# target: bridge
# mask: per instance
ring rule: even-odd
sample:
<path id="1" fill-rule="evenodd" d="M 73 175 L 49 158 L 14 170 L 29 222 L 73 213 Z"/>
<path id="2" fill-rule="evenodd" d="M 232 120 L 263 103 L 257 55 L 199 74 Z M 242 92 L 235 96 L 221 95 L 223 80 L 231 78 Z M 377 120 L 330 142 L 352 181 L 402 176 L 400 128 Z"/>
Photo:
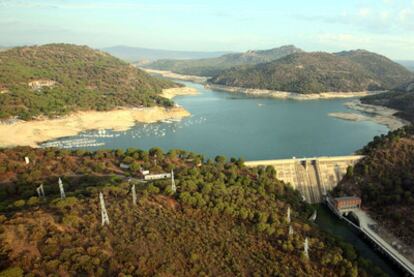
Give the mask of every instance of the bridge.
<path id="1" fill-rule="evenodd" d="M 296 189 L 300 191 L 305 200 L 309 203 L 320 203 L 324 201 L 324 196 L 338 184 L 346 173 L 349 166 L 353 166 L 365 156 L 353 155 L 351 156 L 320 157 L 296 159 L 296 158 L 289 159 L 273 160 L 249 161 L 245 162 L 245 165 L 250 167 L 263 166 L 273 166 L 276 171 L 276 177 L 291 185 Z"/>
<path id="2" fill-rule="evenodd" d="M 405 272 L 414 277 L 414 266 L 413 261 L 411 261 L 396 249 L 379 234 L 376 227 L 378 226 L 377 222 L 368 215 L 365 211 L 360 208 L 360 199 L 358 205 L 350 205 L 346 206 L 342 205 L 338 205 L 338 202 L 344 202 L 350 199 L 354 199 L 357 197 L 349 197 L 335 198 L 327 197 L 326 200 L 327 205 L 339 218 L 344 220 L 360 232 L 372 243 L 380 250 L 385 254 L 397 265 Z M 356 223 L 348 219 L 345 215 L 352 214 L 357 219 L 358 223 Z"/>

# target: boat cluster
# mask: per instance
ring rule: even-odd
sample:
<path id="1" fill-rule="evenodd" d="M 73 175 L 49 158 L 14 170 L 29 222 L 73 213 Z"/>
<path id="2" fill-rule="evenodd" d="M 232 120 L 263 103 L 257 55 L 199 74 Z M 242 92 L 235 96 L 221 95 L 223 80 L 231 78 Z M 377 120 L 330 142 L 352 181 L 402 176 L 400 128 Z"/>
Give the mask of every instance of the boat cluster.
<path id="1" fill-rule="evenodd" d="M 100 130 L 88 132 L 80 134 L 80 137 L 93 138 L 111 138 L 118 137 L 122 134 L 120 132 L 116 132 L 108 131 L 104 129 L 100 129 Z"/>
<path id="2" fill-rule="evenodd" d="M 144 137 L 149 137 L 153 136 L 158 137 L 163 137 L 167 135 L 167 133 L 175 133 L 178 129 L 182 129 L 189 126 L 197 124 L 201 124 L 202 122 L 206 121 L 206 117 L 199 117 L 197 118 L 191 118 L 183 121 L 179 120 L 171 119 L 162 121 L 158 124 L 147 124 L 137 125 L 137 127 L 129 131 L 129 135 L 131 135 L 133 139 L 138 139 Z"/>
<path id="3" fill-rule="evenodd" d="M 106 144 L 103 142 L 98 142 L 94 139 L 84 138 L 75 138 L 77 139 L 72 139 L 53 141 L 44 143 L 40 145 L 40 146 L 44 148 L 49 147 L 54 147 L 68 149 L 75 148 L 96 147 L 103 146 Z"/>

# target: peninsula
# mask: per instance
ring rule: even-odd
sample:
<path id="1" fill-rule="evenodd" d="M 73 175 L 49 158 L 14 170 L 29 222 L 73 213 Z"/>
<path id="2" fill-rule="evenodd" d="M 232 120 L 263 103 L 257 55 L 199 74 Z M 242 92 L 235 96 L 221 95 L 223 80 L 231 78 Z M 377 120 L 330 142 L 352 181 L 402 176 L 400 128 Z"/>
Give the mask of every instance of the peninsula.
<path id="1" fill-rule="evenodd" d="M 0 53 L 1 64 L 0 87 L 0 147 L 6 147 L 20 145 L 38 146 L 38 143 L 56 138 L 75 135 L 83 131 L 95 129 L 104 129 L 125 130 L 131 127 L 137 122 L 151 123 L 167 119 L 178 119 L 191 115 L 184 108 L 174 105 L 171 99 L 178 95 L 195 95 L 196 89 L 188 88 L 168 80 L 153 77 L 129 64 L 100 51 L 94 50 L 85 46 L 62 44 L 51 44 L 49 45 L 13 48 Z"/>

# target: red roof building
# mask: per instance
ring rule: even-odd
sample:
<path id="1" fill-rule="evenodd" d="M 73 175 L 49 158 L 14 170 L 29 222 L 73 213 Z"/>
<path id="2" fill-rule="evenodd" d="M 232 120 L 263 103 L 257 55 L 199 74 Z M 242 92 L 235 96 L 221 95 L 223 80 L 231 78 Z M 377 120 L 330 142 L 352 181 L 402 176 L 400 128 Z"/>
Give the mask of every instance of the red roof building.
<path id="1" fill-rule="evenodd" d="M 338 210 L 349 209 L 360 208 L 361 206 L 361 198 L 356 196 L 347 196 L 343 197 L 333 198 L 333 203 L 336 209 Z"/>

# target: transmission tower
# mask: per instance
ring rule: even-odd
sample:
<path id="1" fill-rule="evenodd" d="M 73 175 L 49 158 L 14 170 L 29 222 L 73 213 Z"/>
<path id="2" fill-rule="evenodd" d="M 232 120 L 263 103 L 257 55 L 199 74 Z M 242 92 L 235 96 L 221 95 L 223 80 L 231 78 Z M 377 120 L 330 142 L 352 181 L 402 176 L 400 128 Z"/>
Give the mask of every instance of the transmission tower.
<path id="1" fill-rule="evenodd" d="M 103 227 L 105 224 L 109 225 L 109 219 L 105 205 L 103 195 L 101 191 L 99 194 L 101 210 L 102 224 Z"/>
<path id="2" fill-rule="evenodd" d="M 132 193 L 132 197 L 133 205 L 136 205 L 137 199 L 136 195 L 136 191 L 135 184 L 133 184 L 131 188 Z"/>
<path id="3" fill-rule="evenodd" d="M 58 183 L 59 183 L 59 187 L 60 191 L 61 199 L 64 199 L 66 197 L 65 194 L 62 181 L 60 177 Z"/>
<path id="4" fill-rule="evenodd" d="M 288 231 L 289 236 L 292 236 L 294 233 L 293 228 L 290 224 L 289 226 L 289 233 Z"/>
<path id="5" fill-rule="evenodd" d="M 288 207 L 287 212 L 287 223 L 290 223 L 291 221 L 291 214 L 290 207 Z"/>
<path id="6" fill-rule="evenodd" d="M 40 186 L 36 188 L 37 193 L 39 198 L 45 198 L 45 194 L 43 186 L 43 184 L 40 185 Z"/>
<path id="7" fill-rule="evenodd" d="M 171 189 L 173 193 L 176 193 L 176 189 L 177 190 L 174 178 L 174 173 L 172 169 L 171 174 Z"/>
<path id="8" fill-rule="evenodd" d="M 304 243 L 304 252 L 303 252 L 306 258 L 309 258 L 308 250 L 309 248 L 308 238 L 306 236 Z"/>

